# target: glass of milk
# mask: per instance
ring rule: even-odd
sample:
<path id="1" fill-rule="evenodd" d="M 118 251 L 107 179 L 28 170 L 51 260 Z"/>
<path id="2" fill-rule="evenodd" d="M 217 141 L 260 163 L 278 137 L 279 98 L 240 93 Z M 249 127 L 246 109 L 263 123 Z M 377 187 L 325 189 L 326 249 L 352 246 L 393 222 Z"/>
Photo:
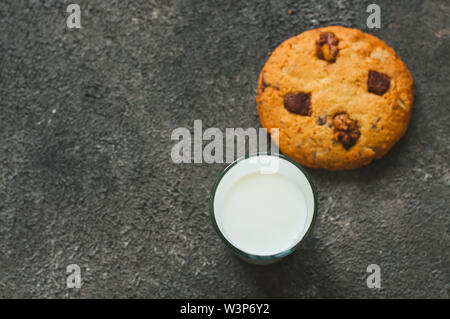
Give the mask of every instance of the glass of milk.
<path id="1" fill-rule="evenodd" d="M 310 232 L 315 220 L 317 209 L 317 197 L 315 188 L 305 170 L 298 164 L 285 156 L 278 154 L 274 155 L 259 153 L 238 160 L 229 165 L 218 178 L 212 190 L 210 201 L 210 211 L 212 222 L 217 233 L 224 243 L 238 255 L 248 262 L 263 264 L 271 263 L 279 260 L 293 252 Z"/>

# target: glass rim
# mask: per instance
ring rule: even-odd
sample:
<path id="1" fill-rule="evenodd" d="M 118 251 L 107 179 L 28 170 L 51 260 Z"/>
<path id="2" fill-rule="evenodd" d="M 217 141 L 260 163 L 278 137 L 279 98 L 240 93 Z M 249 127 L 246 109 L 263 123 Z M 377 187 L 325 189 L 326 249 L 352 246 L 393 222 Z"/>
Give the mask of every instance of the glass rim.
<path id="1" fill-rule="evenodd" d="M 209 201 L 210 217 L 215 231 L 219 237 L 226 245 L 229 248 L 235 253 L 240 256 L 256 260 L 271 260 L 283 258 L 295 251 L 298 247 L 311 233 L 316 221 L 318 206 L 318 197 L 316 188 L 305 168 L 293 160 L 283 155 L 284 154 L 265 152 L 255 152 L 257 153 L 249 154 L 237 159 L 231 163 L 224 169 L 221 171 L 212 188 Z M 238 248 L 227 239 L 220 229 L 215 218 L 214 205 L 215 195 L 218 187 L 223 177 L 237 164 L 247 159 L 256 156 L 272 156 L 281 158 L 289 162 L 299 169 L 301 173 L 305 176 L 311 188 L 313 197 L 314 205 L 312 220 L 306 232 L 293 246 L 286 250 L 272 255 L 257 255 L 248 253 Z"/>

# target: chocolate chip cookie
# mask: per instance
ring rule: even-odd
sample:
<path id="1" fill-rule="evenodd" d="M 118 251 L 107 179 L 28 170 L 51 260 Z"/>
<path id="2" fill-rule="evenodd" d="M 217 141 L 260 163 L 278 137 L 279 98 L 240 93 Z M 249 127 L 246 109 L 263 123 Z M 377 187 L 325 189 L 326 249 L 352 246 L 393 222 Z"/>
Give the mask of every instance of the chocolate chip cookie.
<path id="1" fill-rule="evenodd" d="M 413 79 L 410 72 L 392 48 L 376 37 L 354 29 L 337 26 L 332 26 L 307 31 L 282 43 L 272 54 L 260 74 L 257 95 L 257 106 L 262 126 L 270 132 L 272 128 L 279 128 L 279 146 L 281 151 L 301 164 L 309 167 L 336 170 L 354 169 L 370 163 L 374 159 L 378 159 L 385 155 L 405 133 L 409 124 L 413 99 Z"/>

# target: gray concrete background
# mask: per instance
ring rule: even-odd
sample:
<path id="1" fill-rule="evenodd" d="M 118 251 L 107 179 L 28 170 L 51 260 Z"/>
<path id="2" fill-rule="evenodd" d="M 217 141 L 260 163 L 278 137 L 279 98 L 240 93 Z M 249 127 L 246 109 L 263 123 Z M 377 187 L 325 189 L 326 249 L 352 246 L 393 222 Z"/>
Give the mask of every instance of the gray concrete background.
<path id="1" fill-rule="evenodd" d="M 96 297 L 185 298 L 212 297 L 302 298 L 306 297 L 449 298 L 450 96 L 449 92 L 450 24 L 450 3 L 446 1 L 375 1 L 382 7 L 382 29 L 371 31 L 365 26 L 367 5 L 374 1 L 180 1 L 137 0 L 133 1 L 110 1 L 2 0 L 0 7 L 0 297 Z M 226 164 L 173 164 L 170 159 L 172 129 L 179 127 L 193 128 L 193 119 L 202 119 L 204 127 L 260 127 L 254 99 L 257 77 L 271 50 L 285 39 L 308 29 L 332 24 L 356 27 L 379 36 L 394 48 L 410 69 L 415 79 L 415 103 L 411 125 L 405 137 L 385 158 L 359 170 L 345 172 L 309 171 L 319 191 L 319 216 L 313 236 L 301 249 L 281 263 L 266 267 L 248 265 L 232 256 L 214 233 L 208 214 L 209 193 L 215 179 Z M 82 30 L 66 29 L 66 7 L 72 1 L 81 5 Z M 79 290 L 66 289 L 66 266 L 73 263 L 81 265 L 83 285 Z M 371 290 L 366 287 L 366 268 L 371 263 L 380 264 L 382 272 L 382 290 Z"/>

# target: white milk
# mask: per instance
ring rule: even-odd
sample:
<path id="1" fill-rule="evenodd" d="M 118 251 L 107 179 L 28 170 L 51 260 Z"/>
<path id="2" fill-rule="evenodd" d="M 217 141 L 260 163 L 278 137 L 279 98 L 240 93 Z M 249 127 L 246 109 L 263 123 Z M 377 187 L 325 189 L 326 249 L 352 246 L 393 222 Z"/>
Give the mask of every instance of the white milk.
<path id="1" fill-rule="evenodd" d="M 280 174 L 262 174 L 258 171 L 242 176 L 233 183 L 224 196 L 223 205 L 216 218 L 221 225 L 222 232 L 231 243 L 241 250 L 250 254 L 264 256 L 273 255 L 287 250 L 295 245 L 305 233 L 305 224 L 309 223 L 306 203 L 304 194 L 299 185 L 289 178 Z"/>

